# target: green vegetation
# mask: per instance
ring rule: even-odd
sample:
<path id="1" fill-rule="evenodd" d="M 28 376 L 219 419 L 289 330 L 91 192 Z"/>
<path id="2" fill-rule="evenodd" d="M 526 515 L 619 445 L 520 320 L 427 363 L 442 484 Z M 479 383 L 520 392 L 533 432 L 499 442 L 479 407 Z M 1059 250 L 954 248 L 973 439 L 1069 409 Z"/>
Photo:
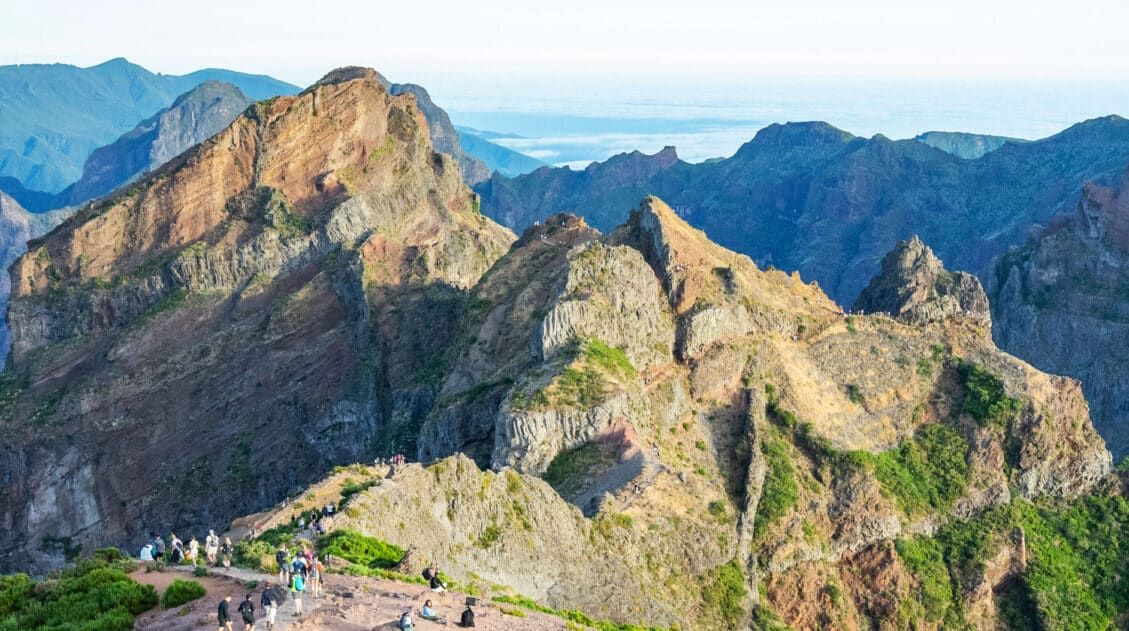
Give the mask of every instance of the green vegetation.
<path id="1" fill-rule="evenodd" d="M 859 387 L 855 384 L 847 384 L 847 390 L 848 396 L 851 402 L 855 404 L 861 404 L 862 400 L 862 396 Z"/>
<path id="2" fill-rule="evenodd" d="M 965 391 L 965 397 L 960 410 L 970 415 L 982 427 L 989 426 L 1006 429 L 1009 423 L 1022 408 L 1022 402 L 1018 399 L 1007 395 L 1002 380 L 982 367 L 971 362 L 961 361 L 957 366 L 957 376 Z"/>
<path id="3" fill-rule="evenodd" d="M 27 386 L 27 377 L 26 373 L 10 367 L 0 372 L 0 419 L 10 419 L 17 401 Z"/>
<path id="4" fill-rule="evenodd" d="M 601 474 L 615 463 L 615 456 L 612 449 L 602 444 L 593 442 L 559 453 L 551 462 L 542 478 L 563 496 L 569 496 L 581 490 L 590 478 Z"/>
<path id="5" fill-rule="evenodd" d="M 1129 607 L 1129 501 L 1116 495 L 1093 495 L 1084 497 L 1065 507 L 1038 506 L 1021 500 L 987 510 L 975 519 L 953 521 L 943 526 L 933 538 L 921 537 L 897 542 L 898 553 L 905 565 L 922 581 L 922 590 L 916 597 L 930 620 L 944 620 L 946 626 L 962 617 L 959 595 L 971 587 L 1002 545 L 1016 545 L 1020 534 L 1027 540 L 1028 569 L 1018 577 L 1018 584 L 1001 594 L 998 603 L 1005 619 L 1015 621 L 1019 628 L 1066 629 L 1108 629 Z"/>
<path id="6" fill-rule="evenodd" d="M 912 539 L 896 541 L 896 550 L 906 568 L 916 576 L 921 583 L 920 591 L 916 592 L 917 602 L 922 608 L 925 619 L 932 622 L 938 622 L 944 619 L 947 613 L 953 610 L 953 601 L 954 595 L 948 569 L 945 560 L 943 546 L 936 540 L 923 535 Z"/>
<path id="7" fill-rule="evenodd" d="M 969 446 L 966 440 L 951 428 L 938 424 L 929 424 L 920 429 L 915 439 L 905 441 L 902 445 L 875 456 L 867 454 L 863 457 L 872 465 L 876 476 L 884 491 L 895 499 L 902 510 L 908 515 L 922 514 L 930 509 L 941 510 L 948 508 L 963 492 L 966 485 L 969 469 L 966 459 Z"/>
<path id="8" fill-rule="evenodd" d="M 759 537 L 765 532 L 766 528 L 787 513 L 794 505 L 798 499 L 798 488 L 787 444 L 783 440 L 775 439 L 763 441 L 762 448 L 766 463 L 766 473 L 761 497 L 757 507 L 754 529 L 754 537 Z"/>
<path id="9" fill-rule="evenodd" d="M 166 589 L 161 601 L 162 607 L 167 609 L 179 606 L 200 598 L 206 594 L 205 588 L 196 581 L 178 579 L 174 579 Z"/>
<path id="10" fill-rule="evenodd" d="M 23 574 L 0 576 L 0 631 L 127 631 L 132 630 L 135 616 L 157 605 L 158 597 L 152 586 L 138 584 L 128 576 L 134 565 L 117 549 L 105 549 L 69 568 L 38 582 Z"/>
<path id="11" fill-rule="evenodd" d="M 710 515 L 719 520 L 724 520 L 728 515 L 728 510 L 724 501 L 715 500 L 708 503 L 708 511 Z"/>
<path id="12" fill-rule="evenodd" d="M 629 379 L 638 374 L 622 349 L 613 347 L 598 339 L 591 338 L 583 340 L 575 340 L 563 353 L 571 363 L 545 387 L 531 392 L 518 389 L 511 397 L 511 405 L 518 409 L 537 410 L 552 407 L 567 407 L 585 409 L 602 404 L 606 399 L 610 380 Z"/>
<path id="13" fill-rule="evenodd" d="M 365 479 L 358 483 L 352 478 L 347 478 L 343 483 L 340 493 L 342 500 L 342 505 L 348 502 L 353 496 L 370 488 L 378 484 L 378 480 L 370 478 Z"/>
<path id="14" fill-rule="evenodd" d="M 255 539 L 243 539 L 235 544 L 232 561 L 236 566 L 256 570 L 260 570 L 273 573 L 278 570 L 274 555 L 279 545 L 273 545 L 261 538 Z"/>
<path id="15" fill-rule="evenodd" d="M 524 596 L 499 595 L 492 598 L 495 603 L 515 606 L 524 609 L 558 617 L 570 624 L 576 624 L 599 631 L 665 631 L 657 627 L 646 627 L 630 624 L 621 624 L 605 621 L 594 620 L 582 612 L 575 610 L 559 610 L 548 607 Z"/>
<path id="16" fill-rule="evenodd" d="M 728 628 L 738 628 L 745 615 L 744 602 L 746 591 L 744 574 L 736 558 L 715 569 L 710 575 L 704 586 L 701 597 L 708 607 L 712 609 L 728 624 Z"/>
<path id="17" fill-rule="evenodd" d="M 403 558 L 404 550 L 398 547 L 375 538 L 363 535 L 347 528 L 329 533 L 318 540 L 318 549 L 321 553 L 335 556 L 354 564 L 370 568 L 387 569 L 395 566 Z"/>
<path id="18" fill-rule="evenodd" d="M 497 542 L 500 537 L 500 532 L 498 528 L 495 524 L 490 524 L 481 532 L 475 541 L 476 546 L 483 549 L 491 547 Z"/>

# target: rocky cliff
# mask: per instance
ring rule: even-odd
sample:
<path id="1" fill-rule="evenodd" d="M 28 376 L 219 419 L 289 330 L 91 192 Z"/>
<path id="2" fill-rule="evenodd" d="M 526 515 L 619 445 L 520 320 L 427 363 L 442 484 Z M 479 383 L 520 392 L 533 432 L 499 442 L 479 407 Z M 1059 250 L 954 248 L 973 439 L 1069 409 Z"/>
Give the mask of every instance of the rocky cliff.
<path id="1" fill-rule="evenodd" d="M 511 233 L 482 217 L 453 160 L 432 150 L 426 121 L 412 96 L 391 96 L 371 70 L 348 68 L 333 72 L 299 95 L 260 102 L 215 136 L 137 182 L 79 211 L 55 231 L 30 243 L 28 252 L 11 267 L 13 290 L 9 316 L 14 350 L 3 383 L 3 438 L 9 446 L 0 468 L 5 484 L 0 503 L 4 565 L 51 566 L 93 542 L 133 540 L 150 530 L 185 525 L 205 527 L 282 496 L 335 464 L 405 448 L 398 428 L 412 427 L 429 407 L 447 363 L 447 341 L 435 331 L 452 330 L 467 291 L 513 240 Z"/>
<path id="2" fill-rule="evenodd" d="M 65 212 L 59 211 L 48 213 L 31 213 L 22 208 L 16 200 L 0 191 L 0 263 L 6 268 L 12 264 L 18 256 L 25 252 L 27 240 L 42 235 L 59 223 L 65 216 Z M 11 287 L 10 278 L 6 275 L 0 275 L 0 309 L 6 313 L 6 306 Z M 0 323 L 0 357 L 6 357 L 10 344 L 10 340 L 6 323 Z"/>
<path id="3" fill-rule="evenodd" d="M 155 169 L 225 128 L 253 102 L 234 85 L 217 81 L 207 81 L 180 96 L 168 107 L 147 119 L 109 145 L 94 150 L 84 163 L 82 177 L 59 194 L 52 207 L 75 206 L 107 193 L 151 170 Z"/>
<path id="4" fill-rule="evenodd" d="M 461 451 L 474 459 L 437 460 L 429 469 L 411 468 L 359 495 L 331 527 L 352 529 L 417 550 L 463 581 L 503 585 L 559 608 L 580 608 L 591 615 L 626 622 L 711 628 L 742 628 L 778 617 L 795 628 L 899 628 L 899 619 L 934 629 L 945 619 L 990 629 L 999 617 L 993 590 L 1019 577 L 1019 569 L 977 570 L 938 605 L 918 594 L 925 577 L 900 545 L 1031 501 L 1071 499 L 1094 488 L 1110 470 L 1111 457 L 1093 428 L 1077 381 L 1046 375 L 995 348 L 979 313 L 939 310 L 923 321 L 876 315 L 846 317 L 818 288 L 782 272 L 759 270 L 749 259 L 713 244 L 656 198 L 647 198 L 626 223 L 604 237 L 575 216 L 558 216 L 529 229 L 472 290 L 457 359 L 418 438 L 425 463 Z M 986 550 L 1003 555 L 1009 540 L 1004 530 L 983 534 Z M 914 259 L 941 275 L 923 248 Z"/>
<path id="5" fill-rule="evenodd" d="M 949 272 L 928 246 L 916 236 L 909 240 L 901 242 L 883 259 L 880 273 L 873 278 L 854 304 L 853 310 L 864 312 L 884 312 L 911 323 L 922 324 L 941 321 L 956 317 L 967 317 L 990 327 L 991 316 L 987 297 L 978 279 L 973 275 L 963 272 Z"/>
<path id="6" fill-rule="evenodd" d="M 795 270 L 818 283 L 839 304 L 851 306 L 879 269 L 884 255 L 900 241 L 919 235 L 949 266 L 975 274 L 986 287 L 992 283 L 994 259 L 1027 242 L 1033 228 L 1075 208 L 1085 181 L 1109 185 L 1119 180 L 1129 159 L 1129 121 L 1113 116 L 1082 122 L 1052 137 L 1027 143 L 1009 142 L 973 161 L 959 158 L 915 140 L 893 141 L 883 137 L 858 138 L 823 123 L 794 123 L 768 126 L 728 159 L 700 164 L 681 163 L 670 150 L 651 156 L 624 154 L 579 171 L 546 168 L 509 180 L 498 175 L 478 186 L 485 214 L 518 229 L 559 211 L 574 210 L 599 229 L 608 230 L 626 220 L 630 200 L 652 193 L 662 197 L 685 219 L 724 246 L 753 257 L 760 266 Z M 1102 366 L 1091 373 L 1116 374 L 1115 363 L 1106 363 L 1106 354 L 1084 355 L 1111 345 L 1089 345 L 1089 320 L 1064 313 L 1060 331 L 1075 331 L 1062 337 L 1057 347 L 1031 341 L 1023 324 L 1013 336 L 1006 331 L 1013 323 L 996 308 L 996 333 L 1005 348 L 1044 370 L 1080 376 L 1085 365 Z M 1089 400 L 1102 431 L 1115 431 L 1108 420 L 1126 416 L 1121 399 L 1092 395 Z M 1121 446 L 1124 436 L 1106 435 L 1114 443 Z M 1115 290 L 1100 300 L 1117 301 Z M 1075 348 L 1068 364 L 1061 357 Z"/>
<path id="7" fill-rule="evenodd" d="M 84 162 L 95 148 L 106 145 L 136 126 L 138 122 L 169 106 L 177 96 L 206 81 L 220 81 L 236 85 L 243 93 L 256 100 L 299 91 L 298 87 L 269 77 L 216 69 L 201 70 L 184 75 L 157 74 L 119 57 L 94 66 L 82 68 L 66 64 L 20 64 L 0 66 L 0 102 L 4 107 L 0 119 L 0 176 L 12 176 L 31 189 L 55 193 L 80 178 Z"/>
<path id="8" fill-rule="evenodd" d="M 914 139 L 961 158 L 973 160 L 998 149 L 1008 142 L 1022 143 L 1027 141 L 1007 137 L 959 132 L 930 131 L 918 135 Z"/>
<path id="9" fill-rule="evenodd" d="M 1129 361 L 1124 340 L 1129 339 L 1129 197 L 1126 178 L 1118 186 L 1087 185 L 1073 214 L 1059 217 L 1022 246 L 1001 257 L 989 283 L 998 344 L 1019 356 L 1037 357 L 1045 368 L 1081 379 L 1094 413 L 1094 421 L 1118 459 L 1129 452 L 1129 389 L 1123 377 Z"/>

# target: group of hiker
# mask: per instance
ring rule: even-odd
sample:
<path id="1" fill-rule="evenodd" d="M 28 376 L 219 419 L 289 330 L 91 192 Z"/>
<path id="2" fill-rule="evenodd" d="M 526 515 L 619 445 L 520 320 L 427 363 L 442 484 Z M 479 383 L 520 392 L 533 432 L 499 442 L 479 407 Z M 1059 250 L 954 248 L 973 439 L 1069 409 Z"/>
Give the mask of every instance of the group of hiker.
<path id="1" fill-rule="evenodd" d="M 422 571 L 422 575 L 432 592 L 439 593 L 446 593 L 446 585 L 441 579 L 439 570 L 436 564 L 432 563 Z M 468 598 L 464 610 L 461 615 L 458 626 L 465 628 L 475 627 L 475 616 L 472 605 L 476 603 L 476 599 Z M 438 613 L 430 599 L 424 603 L 420 613 L 421 619 L 442 624 L 447 624 Z M 411 609 L 406 609 L 401 615 L 398 625 L 399 631 L 414 631 Z"/>
<path id="2" fill-rule="evenodd" d="M 170 539 L 167 545 L 160 533 L 151 533 L 151 540 L 141 548 L 139 556 L 141 561 L 154 562 L 161 566 L 167 563 L 179 565 L 186 561 L 196 566 L 199 562 L 199 541 L 192 535 L 187 544 L 178 538 L 175 533 L 170 534 Z M 235 548 L 229 536 L 221 539 L 210 529 L 204 543 L 205 565 L 216 566 L 221 564 L 225 567 L 230 567 Z"/>

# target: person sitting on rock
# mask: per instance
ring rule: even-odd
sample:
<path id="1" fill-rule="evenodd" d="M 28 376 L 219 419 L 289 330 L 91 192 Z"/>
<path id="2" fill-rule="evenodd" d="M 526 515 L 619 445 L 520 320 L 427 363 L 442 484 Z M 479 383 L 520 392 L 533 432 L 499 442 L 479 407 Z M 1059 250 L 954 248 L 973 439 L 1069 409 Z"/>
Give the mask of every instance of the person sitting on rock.
<path id="1" fill-rule="evenodd" d="M 422 607 L 421 616 L 422 619 L 435 622 L 439 622 L 441 620 L 439 616 L 432 606 L 432 602 L 429 598 Z"/>
<path id="2" fill-rule="evenodd" d="M 429 581 L 429 586 L 432 592 L 441 593 L 446 592 L 446 585 L 441 581 L 438 568 L 433 564 L 431 567 L 431 575 Z"/>
<path id="3" fill-rule="evenodd" d="M 403 612 L 399 620 L 398 627 L 400 631 L 413 631 L 414 627 L 412 621 L 410 610 Z"/>

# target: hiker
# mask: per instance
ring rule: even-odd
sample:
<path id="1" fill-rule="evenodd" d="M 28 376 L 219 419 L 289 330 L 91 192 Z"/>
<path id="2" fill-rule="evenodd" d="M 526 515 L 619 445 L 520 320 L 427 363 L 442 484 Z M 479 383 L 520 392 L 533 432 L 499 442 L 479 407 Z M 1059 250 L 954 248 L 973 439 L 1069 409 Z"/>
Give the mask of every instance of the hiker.
<path id="1" fill-rule="evenodd" d="M 305 517 L 303 513 L 299 518 L 298 521 L 298 530 L 301 531 L 305 529 Z"/>
<path id="2" fill-rule="evenodd" d="M 223 565 L 225 568 L 231 566 L 231 561 L 233 553 L 233 545 L 230 537 L 225 537 L 221 548 L 221 552 L 223 560 Z"/>
<path id="3" fill-rule="evenodd" d="M 279 580 L 280 584 L 285 585 L 289 584 L 289 571 L 288 558 L 289 556 L 285 544 L 282 544 L 276 554 L 276 560 L 279 570 Z"/>
<path id="4" fill-rule="evenodd" d="M 432 602 L 430 599 L 425 601 L 425 603 L 422 608 L 421 617 L 422 619 L 434 622 L 438 622 L 441 620 L 439 616 L 432 606 Z"/>
<path id="5" fill-rule="evenodd" d="M 411 631 L 414 629 L 411 617 L 410 610 L 408 610 L 403 612 L 400 618 L 398 627 L 400 631 Z"/>
<path id="6" fill-rule="evenodd" d="M 308 577 L 310 590 L 314 598 L 318 598 L 320 593 L 321 583 L 321 571 L 322 567 L 319 561 L 315 559 L 308 563 Z"/>
<path id="7" fill-rule="evenodd" d="M 469 604 L 468 603 L 460 618 L 459 626 L 465 628 L 471 628 L 475 627 L 474 617 L 474 613 Z"/>
<path id="8" fill-rule="evenodd" d="M 208 565 L 212 566 L 216 565 L 217 554 L 219 547 L 219 538 L 215 535 L 214 530 L 209 530 L 209 534 L 206 538 L 205 543 L 205 551 Z"/>
<path id="9" fill-rule="evenodd" d="M 315 559 L 315 555 L 312 548 L 303 545 L 303 553 L 305 557 L 306 563 L 308 569 L 312 566 Z"/>
<path id="10" fill-rule="evenodd" d="M 305 581 L 302 572 L 294 572 L 291 578 L 291 591 L 293 595 L 295 603 L 295 616 L 301 617 L 302 613 L 302 597 L 305 590 Z"/>
<path id="11" fill-rule="evenodd" d="M 180 565 L 184 558 L 184 551 L 181 542 L 174 533 L 170 535 L 171 547 L 170 559 L 173 565 Z"/>
<path id="12" fill-rule="evenodd" d="M 432 592 L 441 593 L 446 592 L 446 587 L 439 577 L 439 571 L 436 565 L 432 563 L 429 581 L 429 586 Z"/>
<path id="13" fill-rule="evenodd" d="M 262 593 L 260 603 L 266 614 L 267 620 L 268 630 L 273 629 L 278 610 L 278 598 L 275 594 L 269 582 L 266 582 Z"/>
<path id="14" fill-rule="evenodd" d="M 239 605 L 238 610 L 242 615 L 242 619 L 244 627 L 244 631 L 254 631 L 255 622 L 254 613 L 254 606 L 251 599 L 253 594 L 247 593 L 243 602 Z"/>
<path id="15" fill-rule="evenodd" d="M 229 604 L 231 600 L 231 596 L 229 593 L 224 599 L 220 601 L 218 608 L 219 631 L 232 631 L 232 623 L 229 611 Z"/>
<path id="16" fill-rule="evenodd" d="M 194 566 L 196 565 L 198 557 L 199 543 L 193 534 L 190 538 L 188 546 L 188 557 Z"/>
<path id="17" fill-rule="evenodd" d="M 154 557 L 158 564 L 158 565 L 162 564 L 165 555 L 166 547 L 165 541 L 163 539 L 159 534 L 155 534 L 154 545 L 155 552 Z"/>
<path id="18" fill-rule="evenodd" d="M 291 577 L 296 574 L 302 576 L 305 580 L 308 569 L 303 555 L 299 554 L 296 555 L 291 564 Z"/>

